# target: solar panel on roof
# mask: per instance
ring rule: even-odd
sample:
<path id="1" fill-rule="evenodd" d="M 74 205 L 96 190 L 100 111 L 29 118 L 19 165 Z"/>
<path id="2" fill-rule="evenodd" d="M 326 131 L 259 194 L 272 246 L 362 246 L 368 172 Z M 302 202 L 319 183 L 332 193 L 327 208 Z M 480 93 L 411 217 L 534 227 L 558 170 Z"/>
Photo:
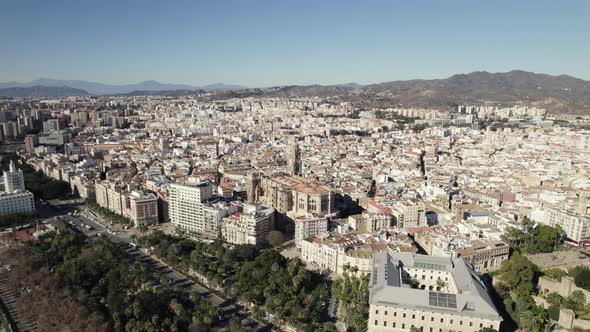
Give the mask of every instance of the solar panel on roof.
<path id="1" fill-rule="evenodd" d="M 429 292 L 429 305 L 447 308 L 457 308 L 456 300 L 456 296 L 455 294 L 451 294 L 435 292 Z"/>

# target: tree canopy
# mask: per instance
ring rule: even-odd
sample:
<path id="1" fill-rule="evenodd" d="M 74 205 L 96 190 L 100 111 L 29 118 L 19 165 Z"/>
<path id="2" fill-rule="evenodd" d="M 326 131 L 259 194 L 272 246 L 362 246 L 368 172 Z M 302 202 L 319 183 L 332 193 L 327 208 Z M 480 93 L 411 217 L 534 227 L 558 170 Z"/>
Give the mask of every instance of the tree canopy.
<path id="1" fill-rule="evenodd" d="M 167 235 L 158 230 L 139 239 L 138 243 L 142 246 L 153 249 L 153 253 L 169 264 L 182 271 L 195 271 L 204 276 L 215 286 L 219 286 L 227 297 L 234 298 L 241 302 L 253 305 L 253 312 L 262 313 L 260 309 L 272 315 L 280 322 L 288 323 L 300 331 L 332 330 L 333 323 L 322 320 L 323 305 L 328 302 L 326 286 L 321 276 L 304 268 L 299 259 L 287 259 L 275 251 L 270 249 L 260 250 L 251 245 L 239 245 L 228 249 L 219 241 L 212 243 L 203 243 Z"/>

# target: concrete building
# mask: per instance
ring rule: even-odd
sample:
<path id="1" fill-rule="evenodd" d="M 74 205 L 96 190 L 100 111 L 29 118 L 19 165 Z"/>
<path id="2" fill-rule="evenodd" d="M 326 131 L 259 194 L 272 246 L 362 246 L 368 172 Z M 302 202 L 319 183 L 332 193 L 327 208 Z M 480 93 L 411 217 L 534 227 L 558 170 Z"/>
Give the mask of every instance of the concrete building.
<path id="1" fill-rule="evenodd" d="M 508 259 L 510 251 L 510 247 L 505 243 L 501 241 L 490 241 L 486 242 L 477 240 L 472 242 L 470 246 L 453 250 L 455 257 L 464 259 L 467 262 L 473 265 L 474 269 L 479 272 L 483 272 L 492 271 L 498 269 L 503 261 Z"/>
<path id="2" fill-rule="evenodd" d="M 34 148 L 39 145 L 39 140 L 37 135 L 33 134 L 29 135 L 28 134 L 25 138 L 25 149 L 27 153 L 32 153 L 34 152 Z"/>
<path id="3" fill-rule="evenodd" d="M 554 227 L 558 225 L 564 230 L 568 239 L 576 244 L 581 245 L 590 244 L 590 216 L 581 214 L 571 209 L 569 210 L 556 207 L 554 208 L 549 208 L 546 217 L 545 223 Z"/>
<path id="4" fill-rule="evenodd" d="M 45 134 L 49 134 L 60 131 L 60 124 L 59 119 L 51 119 L 44 122 L 43 123 L 43 131 Z"/>
<path id="5" fill-rule="evenodd" d="M 123 215 L 122 196 L 120 187 L 119 187 L 113 183 L 112 183 L 107 187 L 108 205 L 108 209 L 110 210 L 114 213 L 119 215 Z"/>
<path id="6" fill-rule="evenodd" d="M 27 191 L 18 191 L 10 193 L 4 192 L 0 193 L 0 215 L 13 215 L 17 214 L 24 215 L 32 215 L 35 211 L 34 196 L 31 192 Z"/>
<path id="7" fill-rule="evenodd" d="M 454 259 L 393 252 L 382 252 L 374 254 L 369 298 L 370 308 L 368 326 L 368 332 L 410 331 L 412 327 L 425 332 L 448 332 L 453 331 L 476 332 L 485 327 L 499 330 L 502 319 L 478 275 L 461 259 Z M 417 288 L 412 287 L 412 279 L 418 280 Z"/>
<path id="8" fill-rule="evenodd" d="M 212 203 L 207 204 L 203 207 L 204 227 L 202 234 L 203 238 L 209 240 L 214 240 L 218 238 L 221 230 L 220 225 L 223 219 L 237 212 L 238 210 L 238 203 L 236 202 L 229 203 L 229 204 L 224 201 Z"/>
<path id="9" fill-rule="evenodd" d="M 97 181 L 95 184 L 95 191 L 96 203 L 100 206 L 108 209 L 108 187 L 107 183 Z"/>
<path id="10" fill-rule="evenodd" d="M 151 193 L 145 193 L 137 191 L 132 191 L 132 192 L 121 195 L 122 201 L 123 216 L 132 221 L 135 227 L 144 226 L 155 224 L 158 222 L 158 216 L 157 199 L 155 195 Z"/>
<path id="11" fill-rule="evenodd" d="M 18 191 L 24 191 L 25 189 L 24 178 L 23 174 L 21 170 L 17 169 L 12 159 L 9 165 L 9 170 L 3 173 L 4 191 L 8 193 L 12 193 Z"/>
<path id="12" fill-rule="evenodd" d="M 407 201 L 399 202 L 395 204 L 392 208 L 392 214 L 394 217 L 394 221 L 398 227 L 406 229 L 406 228 L 424 225 L 426 224 L 425 208 L 423 203 L 415 201 L 409 200 Z"/>
<path id="13" fill-rule="evenodd" d="M 295 243 L 297 247 L 301 247 L 302 242 L 304 239 L 314 237 L 327 232 L 328 228 L 328 221 L 326 217 L 320 216 L 311 215 L 307 214 L 309 215 L 304 215 L 294 218 L 295 226 Z"/>
<path id="14" fill-rule="evenodd" d="M 52 132 L 52 133 L 39 136 L 39 144 L 44 145 L 51 145 L 60 146 L 65 144 L 68 140 L 67 135 L 63 132 Z"/>
<path id="15" fill-rule="evenodd" d="M 259 245 L 264 243 L 267 235 L 273 228 L 273 223 L 274 209 L 252 204 L 245 204 L 242 213 L 236 213 L 226 218 L 224 218 L 221 225 L 222 235 L 225 241 L 234 244 L 246 244 Z"/>
<path id="16" fill-rule="evenodd" d="M 21 170 L 17 169 L 12 160 L 9 167 L 9 170 L 3 172 L 4 192 L 0 193 L 0 215 L 12 215 L 17 214 L 30 215 L 35 212 L 34 195 L 30 192 L 25 190 L 24 178 Z"/>
<path id="17" fill-rule="evenodd" d="M 205 202 L 212 197 L 213 189 L 212 183 L 193 180 L 188 182 L 171 184 L 168 192 L 169 206 L 169 211 L 170 219 L 173 225 L 183 231 L 195 236 L 201 236 L 206 231 L 205 212 L 204 213 Z"/>

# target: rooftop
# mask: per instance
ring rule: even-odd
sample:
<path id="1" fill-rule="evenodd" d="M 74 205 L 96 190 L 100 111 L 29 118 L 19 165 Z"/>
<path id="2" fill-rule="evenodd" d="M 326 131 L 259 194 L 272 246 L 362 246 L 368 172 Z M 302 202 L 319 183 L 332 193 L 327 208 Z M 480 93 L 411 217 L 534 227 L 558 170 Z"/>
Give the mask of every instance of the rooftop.
<path id="1" fill-rule="evenodd" d="M 410 309 L 417 309 L 449 313 L 457 313 L 467 316 L 480 317 L 497 320 L 502 320 L 488 294 L 485 286 L 477 274 L 466 265 L 463 260 L 406 253 L 397 253 L 389 251 L 375 253 L 373 261 L 373 269 L 369 303 L 377 305 L 393 305 Z M 428 270 L 442 270 L 450 272 L 457 287 L 457 292 L 453 294 L 434 292 L 421 289 L 411 288 L 404 280 L 403 274 L 407 268 L 416 268 Z"/>

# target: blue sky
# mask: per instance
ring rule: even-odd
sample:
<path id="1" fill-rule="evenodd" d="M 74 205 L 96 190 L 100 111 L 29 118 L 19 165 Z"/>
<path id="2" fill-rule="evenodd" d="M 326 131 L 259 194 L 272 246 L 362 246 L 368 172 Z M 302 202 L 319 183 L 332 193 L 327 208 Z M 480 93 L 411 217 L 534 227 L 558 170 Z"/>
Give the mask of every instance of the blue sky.
<path id="1" fill-rule="evenodd" d="M 130 1 L 0 0 L 0 81 L 26 81 L 42 77 L 61 79 L 80 79 L 111 83 L 131 83 L 147 80 L 198 85 L 219 82 L 256 86 L 295 84 L 330 84 L 351 82 L 368 83 L 419 78 L 443 78 L 454 74 L 482 70 L 494 72 L 520 69 L 553 74 L 566 74 L 590 80 L 590 1 L 547 0 L 491 1 L 432 0 L 382 1 L 311 0 L 159 1 L 144 0 Z"/>

